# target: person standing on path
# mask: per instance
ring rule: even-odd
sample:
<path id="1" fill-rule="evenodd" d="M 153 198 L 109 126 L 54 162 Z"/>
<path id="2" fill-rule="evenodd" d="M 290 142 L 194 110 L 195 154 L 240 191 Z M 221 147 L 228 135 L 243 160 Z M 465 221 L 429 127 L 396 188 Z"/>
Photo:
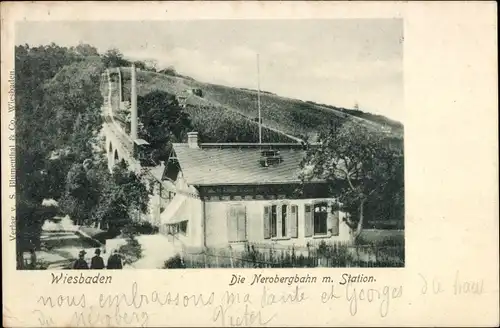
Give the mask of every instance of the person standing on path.
<path id="1" fill-rule="evenodd" d="M 79 252 L 79 258 L 74 262 L 73 269 L 79 270 L 80 269 L 89 269 L 87 262 L 85 261 L 84 257 L 86 253 L 83 249 L 82 251 Z"/>
<path id="2" fill-rule="evenodd" d="M 98 247 L 95 251 L 95 255 L 91 260 L 91 264 L 90 269 L 104 269 L 104 261 L 102 257 L 100 255 L 101 251 Z"/>
<path id="3" fill-rule="evenodd" d="M 113 254 L 109 257 L 107 267 L 107 269 L 122 269 L 122 260 L 120 254 L 119 255 L 118 250 L 115 249 Z"/>

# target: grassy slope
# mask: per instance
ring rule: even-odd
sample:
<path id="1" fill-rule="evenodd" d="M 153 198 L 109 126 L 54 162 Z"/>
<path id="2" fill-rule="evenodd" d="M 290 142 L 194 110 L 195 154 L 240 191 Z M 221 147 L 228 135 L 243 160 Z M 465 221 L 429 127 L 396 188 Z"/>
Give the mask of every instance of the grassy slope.
<path id="1" fill-rule="evenodd" d="M 338 125 L 348 120 L 353 120 L 366 125 L 374 129 L 380 129 L 383 118 L 378 117 L 377 122 L 363 119 L 357 116 L 371 117 L 368 115 L 349 115 L 346 110 L 329 106 L 282 97 L 267 93 L 261 93 L 261 111 L 264 125 L 274 128 L 295 136 L 314 136 L 321 128 L 327 128 L 331 122 Z M 214 106 L 220 109 L 229 110 L 235 118 L 241 119 L 242 115 L 252 119 L 258 116 L 257 103 L 257 95 L 255 91 L 200 82 L 198 81 L 151 72 L 138 71 L 137 75 L 138 83 L 138 94 L 143 95 L 157 89 L 180 95 L 187 89 L 194 88 L 200 88 L 203 92 L 203 98 L 191 96 L 187 100 L 188 104 L 207 106 Z M 123 94 L 126 101 L 130 94 L 130 68 L 121 68 L 124 82 Z M 393 127 L 392 136 L 402 140 L 403 132 L 402 125 L 387 119 L 387 124 Z"/>

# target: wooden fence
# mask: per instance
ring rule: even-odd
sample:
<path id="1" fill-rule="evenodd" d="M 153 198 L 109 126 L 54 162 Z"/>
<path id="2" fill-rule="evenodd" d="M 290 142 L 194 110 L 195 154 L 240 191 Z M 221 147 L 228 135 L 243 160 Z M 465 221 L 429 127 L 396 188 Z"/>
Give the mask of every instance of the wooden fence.
<path id="1" fill-rule="evenodd" d="M 404 267 L 404 245 L 358 245 L 354 246 L 345 244 L 316 244 L 303 247 L 286 247 L 278 245 L 248 243 L 242 247 L 242 245 L 219 249 L 190 249 L 184 248 L 180 256 L 182 260 L 182 267 L 191 268 L 279 268 L 302 267 Z"/>

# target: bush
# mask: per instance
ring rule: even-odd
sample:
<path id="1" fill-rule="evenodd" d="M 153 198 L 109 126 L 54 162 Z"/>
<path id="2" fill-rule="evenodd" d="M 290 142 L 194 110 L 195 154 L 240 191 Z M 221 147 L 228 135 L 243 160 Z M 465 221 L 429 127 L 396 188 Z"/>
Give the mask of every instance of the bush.
<path id="1" fill-rule="evenodd" d="M 102 244 L 105 244 L 107 239 L 111 239 L 115 238 L 120 235 L 120 234 L 119 230 L 113 229 L 108 229 L 110 230 L 103 231 L 98 233 L 93 236 L 93 240 L 94 239 L 98 241 Z"/>
<path id="2" fill-rule="evenodd" d="M 153 226 L 152 224 L 146 221 L 133 221 L 126 225 L 122 230 L 122 234 L 125 235 L 133 235 L 131 236 L 140 235 L 149 235 L 154 234 L 158 232 L 158 227 Z"/>
<path id="3" fill-rule="evenodd" d="M 356 245 L 361 245 L 384 246 L 404 246 L 404 235 L 389 235 L 377 237 L 370 236 L 370 237 L 367 236 L 362 233 L 356 240 Z"/>
<path id="4" fill-rule="evenodd" d="M 43 260 L 37 260 L 34 267 L 27 265 L 26 268 L 30 270 L 47 270 L 49 263 Z"/>
<path id="5" fill-rule="evenodd" d="M 317 249 L 317 253 L 318 257 L 323 258 L 329 259 L 334 267 L 344 267 L 353 260 L 352 255 L 349 251 L 347 244 L 341 243 L 336 243 L 328 244 L 323 241 L 322 240 Z"/>
<path id="6" fill-rule="evenodd" d="M 170 258 L 164 262 L 164 264 L 163 268 L 166 269 L 173 269 L 186 268 L 186 267 L 183 260 L 182 259 L 179 254 L 176 254 L 176 255 Z"/>
<path id="7" fill-rule="evenodd" d="M 139 234 L 149 234 L 147 235 L 158 233 L 159 231 L 158 227 L 154 226 L 149 222 L 145 221 L 143 221 L 139 223 L 134 224 Z"/>
<path id="8" fill-rule="evenodd" d="M 119 253 L 123 255 L 124 260 L 124 264 L 128 264 L 129 265 L 135 262 L 141 258 L 142 258 L 142 248 L 140 244 L 137 240 L 134 235 L 130 235 L 127 239 L 127 243 L 119 248 Z"/>
<path id="9" fill-rule="evenodd" d="M 404 246 L 404 239 L 394 236 L 389 236 L 378 243 L 378 246 Z"/>

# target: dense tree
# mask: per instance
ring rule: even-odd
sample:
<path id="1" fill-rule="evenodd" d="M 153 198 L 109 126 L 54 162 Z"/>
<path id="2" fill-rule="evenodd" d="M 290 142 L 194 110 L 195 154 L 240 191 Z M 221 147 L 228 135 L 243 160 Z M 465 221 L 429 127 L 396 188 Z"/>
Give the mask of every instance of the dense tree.
<path id="1" fill-rule="evenodd" d="M 133 172 L 129 171 L 126 163 L 123 160 L 114 167 L 113 172 L 110 177 L 104 185 L 97 208 L 93 212 L 93 219 L 102 227 L 108 228 L 111 230 L 116 230 L 125 226 L 137 218 L 140 213 L 146 213 L 148 208 L 149 198 L 149 194 L 146 187 L 142 182 L 140 177 Z"/>
<path id="2" fill-rule="evenodd" d="M 91 189 L 91 183 L 87 176 L 87 170 L 82 163 L 74 163 L 71 167 L 67 175 L 66 182 L 66 190 L 59 203 L 62 211 L 70 216 L 77 225 L 81 225 L 88 220 L 89 213 L 91 212 L 93 207 L 97 205 L 94 190 Z"/>
<path id="3" fill-rule="evenodd" d="M 31 48 L 27 45 L 15 47 L 15 71 L 16 77 L 15 81 L 16 95 L 16 155 L 18 176 L 19 196 L 29 196 L 44 197 L 40 193 L 32 190 L 32 181 L 38 179 L 40 174 L 45 168 L 48 154 L 55 149 L 56 133 L 53 129 L 56 124 L 51 106 L 46 106 L 44 100 L 44 83 L 55 76 L 61 68 L 80 59 L 67 49 L 51 44 L 51 45 Z"/>
<path id="4" fill-rule="evenodd" d="M 16 249 L 17 269 L 22 269 L 24 261 L 23 258 L 23 251 L 30 249 L 36 249 L 40 247 L 40 231 L 43 224 L 47 219 L 52 218 L 59 213 L 57 208 L 53 206 L 46 207 L 25 198 L 17 201 L 18 206 L 16 208 Z"/>
<path id="5" fill-rule="evenodd" d="M 149 59 L 144 62 L 147 70 L 149 70 L 155 72 L 157 71 L 158 63 L 158 61 L 154 59 Z"/>
<path id="6" fill-rule="evenodd" d="M 54 76 L 62 67 L 77 59 L 64 48 L 52 44 L 47 46 L 31 47 L 27 45 L 16 46 L 15 50 L 16 130 L 16 243 L 18 266 L 22 266 L 22 252 L 30 248 L 38 246 L 41 227 L 44 219 L 35 214 L 42 209 L 41 203 L 45 195 L 44 184 L 47 174 L 46 166 L 49 154 L 54 149 L 52 136 L 50 135 L 51 119 L 48 108 L 43 105 L 43 83 Z"/>
<path id="7" fill-rule="evenodd" d="M 99 88 L 101 79 L 101 74 L 104 68 L 98 57 L 90 57 L 89 59 L 66 66 L 59 71 L 44 87 L 44 106 L 48 107 L 48 111 L 57 124 L 53 125 L 52 129 L 58 129 L 54 131 L 58 136 L 56 141 L 57 146 L 69 145 L 75 151 L 82 151 L 87 147 L 85 157 L 89 154 L 88 150 L 95 142 L 101 123 L 100 108 L 103 102 L 103 99 Z"/>
<path id="8" fill-rule="evenodd" d="M 145 70 L 147 69 L 146 64 L 145 62 L 141 61 L 134 61 L 134 64 L 137 69 L 141 70 Z"/>
<path id="9" fill-rule="evenodd" d="M 112 230 L 118 230 L 133 221 L 141 213 L 146 213 L 148 208 L 149 194 L 140 177 L 133 172 L 129 171 L 126 163 L 122 161 L 115 166 L 110 174 L 108 170 L 105 156 L 102 154 L 93 161 L 89 160 L 82 164 L 78 163 L 73 165 L 68 173 L 65 192 L 59 203 L 62 211 L 70 216 L 77 225 L 89 225 L 94 224 L 102 228 L 108 228 Z"/>
<path id="10" fill-rule="evenodd" d="M 74 50 L 77 54 L 84 57 L 91 56 L 99 56 L 99 54 L 96 48 L 88 44 L 81 43 L 75 47 Z"/>
<path id="11" fill-rule="evenodd" d="M 18 267 L 22 267 L 22 253 L 28 249 L 40 247 L 40 235 L 43 222 L 56 214 L 42 205 L 43 198 L 53 198 L 59 201 L 59 214 L 68 214 L 78 224 L 102 223 L 107 226 L 117 229 L 130 222 L 139 214 L 147 211 L 149 195 L 139 176 L 127 170 L 126 165 L 120 164 L 110 175 L 104 154 L 100 153 L 98 135 L 101 125 L 101 107 L 103 99 L 100 88 L 105 61 L 107 65 L 124 66 L 129 64 L 118 51 L 111 50 L 102 57 L 96 56 L 97 52 L 94 47 L 82 44 L 74 48 L 59 47 L 53 44 L 34 48 L 23 46 L 16 47 L 16 147 L 17 195 L 16 199 L 17 213 L 17 249 Z"/>
<path id="12" fill-rule="evenodd" d="M 16 165 L 17 251 L 19 260 L 22 256 L 22 252 L 33 247 L 38 247 L 41 228 L 46 216 L 38 213 L 45 213 L 46 209 L 40 204 L 44 198 L 57 198 L 64 194 L 66 175 L 72 164 L 79 156 L 79 147 L 72 136 L 81 133 L 82 122 L 75 125 L 75 119 L 80 115 L 99 119 L 100 102 L 102 98 L 99 93 L 100 60 L 89 47 L 83 46 L 76 49 L 69 49 L 52 44 L 47 46 L 31 47 L 27 45 L 17 46 L 15 50 L 16 126 Z M 87 136 L 81 136 L 79 145 L 88 144 Z"/>
<path id="13" fill-rule="evenodd" d="M 369 131 L 364 126 L 351 123 L 347 123 L 337 129 L 331 129 L 327 132 L 320 135 L 320 144 L 316 147 L 310 147 L 302 164 L 302 179 L 307 180 L 314 178 L 325 179 L 331 186 L 332 195 L 336 197 L 342 205 L 344 210 L 350 214 L 346 221 L 352 231 L 352 240 L 356 240 L 362 231 L 365 220 L 365 211 L 367 204 L 381 203 L 392 209 L 393 215 L 401 215 L 400 220 L 402 220 L 403 194 L 403 159 L 399 154 L 392 151 L 383 140 L 383 136 Z"/>
<path id="14" fill-rule="evenodd" d="M 140 137 L 148 141 L 152 147 L 161 151 L 160 157 L 163 157 L 167 145 L 171 142 L 179 142 L 186 138 L 186 133 L 192 129 L 192 123 L 189 115 L 179 104 L 175 96 L 166 92 L 160 91 L 154 91 L 142 97 L 138 97 L 138 110 L 139 118 L 141 122 Z"/>
<path id="15" fill-rule="evenodd" d="M 178 74 L 176 70 L 173 66 L 170 66 L 166 68 L 159 71 L 159 73 L 165 74 L 166 75 L 177 76 Z"/>
<path id="16" fill-rule="evenodd" d="M 64 149 L 57 152 L 53 152 L 47 161 L 45 165 L 46 169 L 46 173 L 44 176 L 44 185 L 46 189 L 45 198 L 52 199 L 59 199 L 63 194 L 65 189 L 66 177 L 67 173 L 75 161 L 76 156 L 72 153 L 67 153 Z"/>
<path id="17" fill-rule="evenodd" d="M 130 66 L 131 62 L 125 59 L 122 53 L 117 49 L 113 48 L 114 49 L 109 49 L 106 53 L 102 55 L 102 60 L 106 68 L 115 67 L 119 67 Z"/>

